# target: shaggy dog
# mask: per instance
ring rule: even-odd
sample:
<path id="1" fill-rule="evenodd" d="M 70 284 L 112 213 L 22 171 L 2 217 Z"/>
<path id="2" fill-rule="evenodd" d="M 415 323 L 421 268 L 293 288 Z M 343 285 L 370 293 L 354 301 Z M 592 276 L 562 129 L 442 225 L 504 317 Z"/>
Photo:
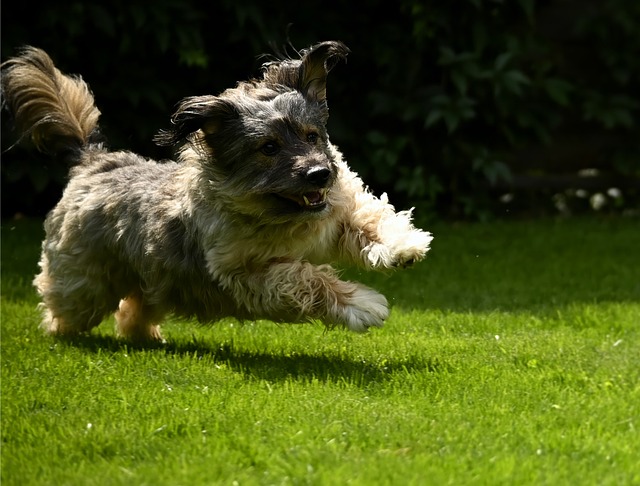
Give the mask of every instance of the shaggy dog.
<path id="1" fill-rule="evenodd" d="M 171 119 L 171 128 L 155 137 L 158 143 L 177 147 L 177 160 L 157 162 L 126 151 L 111 152 L 102 144 L 98 129 L 99 111 L 84 80 L 61 73 L 44 51 L 29 46 L 2 65 L 2 93 L 22 138 L 58 162 L 73 166 L 63 196 L 46 218 L 39 273 L 33 282 L 42 300 L 43 328 L 53 335 L 71 335 L 89 331 L 114 311 L 119 335 L 132 340 L 161 340 L 159 324 L 168 313 L 209 322 L 230 316 L 240 319 L 267 319 L 278 322 L 322 321 L 328 327 L 342 325 L 358 333 L 382 324 L 389 314 L 386 297 L 358 283 L 341 280 L 329 262 L 339 261 L 367 269 L 400 268 L 425 257 L 432 235 L 413 227 L 410 211 L 396 212 L 385 196 L 375 197 L 345 162 L 327 134 L 326 80 L 330 69 L 349 52 L 341 42 L 323 42 L 301 52 L 300 59 L 286 59 L 265 64 L 260 78 L 243 82 L 219 95 L 184 98 Z"/>

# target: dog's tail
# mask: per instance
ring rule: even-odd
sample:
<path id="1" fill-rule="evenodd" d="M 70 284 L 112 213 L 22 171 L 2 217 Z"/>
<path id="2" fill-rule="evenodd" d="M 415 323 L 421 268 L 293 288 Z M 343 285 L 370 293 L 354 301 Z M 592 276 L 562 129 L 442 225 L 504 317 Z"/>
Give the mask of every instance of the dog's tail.
<path id="1" fill-rule="evenodd" d="M 30 141 L 37 150 L 48 155 L 65 158 L 72 154 L 76 155 L 98 135 L 98 120 L 100 113 L 94 103 L 94 99 L 87 84 L 79 77 L 67 76 L 57 69 L 49 56 L 43 50 L 32 47 L 25 47 L 18 56 L 10 59 L 2 64 L 2 87 L 3 103 L 13 115 L 15 126 L 19 133 L 19 141 Z"/>

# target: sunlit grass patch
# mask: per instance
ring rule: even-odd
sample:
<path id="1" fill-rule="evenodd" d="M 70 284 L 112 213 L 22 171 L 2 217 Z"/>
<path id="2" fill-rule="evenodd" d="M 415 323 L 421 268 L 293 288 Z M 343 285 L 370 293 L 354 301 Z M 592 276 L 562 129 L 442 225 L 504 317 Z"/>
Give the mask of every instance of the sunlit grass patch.
<path id="1" fill-rule="evenodd" d="M 114 338 L 113 319 L 106 320 L 90 337 L 59 341 L 43 336 L 38 327 L 37 300 L 30 283 L 38 259 L 40 226 L 26 221 L 2 226 L 2 484 L 284 484 L 635 484 L 640 483 L 638 418 L 640 414 L 640 283 L 637 277 L 640 259 L 633 241 L 640 241 L 637 221 L 584 220 L 436 226 L 433 253 L 425 263 L 400 273 L 379 276 L 346 270 L 345 277 L 360 279 L 384 292 L 394 307 L 385 327 L 362 336 L 342 331 L 325 332 L 321 325 L 290 326 L 263 321 L 242 324 L 229 319 L 209 327 L 171 319 L 163 328 L 168 344 L 148 347 L 128 345 Z"/>

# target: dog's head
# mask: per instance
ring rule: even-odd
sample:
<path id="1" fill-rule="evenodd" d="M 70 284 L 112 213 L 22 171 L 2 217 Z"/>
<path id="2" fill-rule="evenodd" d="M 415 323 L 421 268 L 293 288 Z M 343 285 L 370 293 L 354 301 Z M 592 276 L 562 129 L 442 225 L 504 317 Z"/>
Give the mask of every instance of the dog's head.
<path id="1" fill-rule="evenodd" d="M 326 127 L 329 115 L 326 97 L 326 82 L 328 73 L 339 60 L 347 58 L 348 49 L 341 42 L 323 42 L 303 51 L 300 59 L 271 62 L 264 65 L 262 78 L 240 83 L 236 88 L 227 90 L 218 96 L 201 96 L 188 98 L 182 101 L 172 118 L 172 129 L 157 135 L 156 140 L 159 144 L 172 145 L 188 142 L 185 160 L 199 165 L 203 182 L 212 192 L 212 197 L 223 198 L 236 211 L 277 221 L 295 221 L 320 217 L 329 213 L 327 194 L 336 179 L 337 169 L 328 138 Z"/>

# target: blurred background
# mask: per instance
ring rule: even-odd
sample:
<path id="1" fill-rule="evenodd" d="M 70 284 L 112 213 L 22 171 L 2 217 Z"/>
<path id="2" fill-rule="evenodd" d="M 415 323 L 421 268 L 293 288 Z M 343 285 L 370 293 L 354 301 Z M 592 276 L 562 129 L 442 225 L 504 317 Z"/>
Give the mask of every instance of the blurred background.
<path id="1" fill-rule="evenodd" d="M 36 8 L 29 2 L 17 2 L 2 12 L 2 61 L 15 54 L 22 44 L 44 47 L 64 72 L 81 74 L 91 86 L 102 114 L 101 125 L 113 149 L 128 149 L 153 158 L 168 158 L 172 154 L 153 145 L 152 136 L 167 125 L 176 103 L 185 96 L 218 93 L 258 73 L 265 54 L 290 53 L 323 40 L 342 40 L 352 49 L 347 64 L 338 64 L 328 79 L 328 98 L 331 111 L 329 130 L 333 141 L 376 194 L 387 191 L 398 208 L 416 206 L 421 219 L 465 219 L 474 220 L 554 214 L 611 213 L 639 214 L 640 188 L 640 2 L 625 0 L 454 0 L 343 1 L 237 0 L 120 0 L 85 2 L 51 0 Z M 67 169 L 16 146 L 9 117 L 2 113 L 2 217 L 42 216 L 55 204 L 64 186 Z"/>

